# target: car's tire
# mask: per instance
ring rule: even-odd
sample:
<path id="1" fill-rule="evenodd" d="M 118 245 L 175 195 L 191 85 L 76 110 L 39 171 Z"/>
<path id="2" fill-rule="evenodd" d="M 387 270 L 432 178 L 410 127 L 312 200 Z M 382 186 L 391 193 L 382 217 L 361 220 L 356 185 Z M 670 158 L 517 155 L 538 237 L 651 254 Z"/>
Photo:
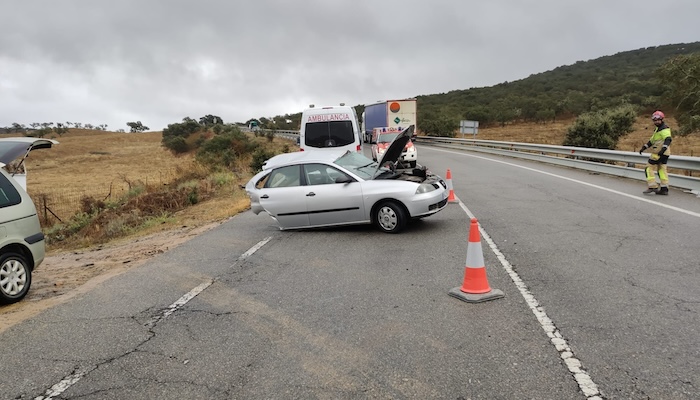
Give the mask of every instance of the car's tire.
<path id="1" fill-rule="evenodd" d="M 391 201 L 386 201 L 376 206 L 374 213 L 374 221 L 377 227 L 382 231 L 386 233 L 399 233 L 405 226 L 407 222 L 407 217 L 403 207 L 396 203 Z"/>
<path id="2" fill-rule="evenodd" d="M 17 302 L 24 298 L 28 292 L 31 285 L 31 270 L 27 258 L 21 254 L 11 252 L 0 255 L 0 304 L 9 304 Z"/>

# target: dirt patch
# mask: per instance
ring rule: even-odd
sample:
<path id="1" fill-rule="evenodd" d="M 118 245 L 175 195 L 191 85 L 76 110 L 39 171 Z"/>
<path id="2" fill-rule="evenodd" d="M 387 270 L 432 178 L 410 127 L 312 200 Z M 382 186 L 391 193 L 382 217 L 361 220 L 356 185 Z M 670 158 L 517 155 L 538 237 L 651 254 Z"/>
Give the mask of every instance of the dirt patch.
<path id="1" fill-rule="evenodd" d="M 0 333 L 16 324 L 28 319 L 49 308 L 64 302 L 77 295 L 89 291 L 101 283 L 134 267 L 141 265 L 156 255 L 163 253 L 219 225 L 226 221 L 218 221 L 199 226 L 182 227 L 135 238 L 79 250 L 50 253 L 34 274 L 31 288 L 27 296 L 21 301 L 12 305 L 0 306 Z"/>

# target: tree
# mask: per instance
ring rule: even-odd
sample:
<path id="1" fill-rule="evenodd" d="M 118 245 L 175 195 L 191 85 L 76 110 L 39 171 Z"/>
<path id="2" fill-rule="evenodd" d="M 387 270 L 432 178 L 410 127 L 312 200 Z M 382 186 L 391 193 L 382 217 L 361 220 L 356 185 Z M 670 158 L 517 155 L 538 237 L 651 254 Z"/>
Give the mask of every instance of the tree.
<path id="1" fill-rule="evenodd" d="M 675 108 L 676 112 L 675 117 L 680 126 L 678 134 L 681 136 L 686 135 L 692 132 L 700 131 L 700 54 L 696 54 L 678 56 L 671 59 L 661 66 L 657 72 L 663 84 L 668 88 L 664 96 Z"/>
<path id="2" fill-rule="evenodd" d="M 183 153 L 190 150 L 190 146 L 187 141 L 189 137 L 199 131 L 203 127 L 197 121 L 188 117 L 184 117 L 182 123 L 176 123 L 170 124 L 162 131 L 162 144 L 167 148 L 176 153 Z"/>
<path id="3" fill-rule="evenodd" d="M 59 122 L 55 125 L 57 126 L 53 128 L 53 131 L 60 136 L 63 134 L 68 132 L 68 127 L 63 124 Z"/>
<path id="4" fill-rule="evenodd" d="M 209 114 L 200 118 L 199 121 L 200 124 L 205 126 L 206 127 L 210 127 L 215 125 L 219 125 L 224 123 L 222 118 L 218 116 L 217 116 Z"/>
<path id="5" fill-rule="evenodd" d="M 127 122 L 126 125 L 130 127 L 132 133 L 137 132 L 143 132 L 149 130 L 149 128 L 141 123 L 141 121 L 137 121 L 135 122 Z"/>
<path id="6" fill-rule="evenodd" d="M 428 113 L 420 123 L 420 128 L 422 132 L 430 136 L 449 137 L 454 137 L 456 132 L 459 127 L 459 118 L 442 112 L 438 113 Z"/>
<path id="7" fill-rule="evenodd" d="M 20 124 L 15 122 L 13 123 L 12 124 L 12 128 L 16 133 L 25 132 L 26 132 L 26 127 L 22 124 Z"/>

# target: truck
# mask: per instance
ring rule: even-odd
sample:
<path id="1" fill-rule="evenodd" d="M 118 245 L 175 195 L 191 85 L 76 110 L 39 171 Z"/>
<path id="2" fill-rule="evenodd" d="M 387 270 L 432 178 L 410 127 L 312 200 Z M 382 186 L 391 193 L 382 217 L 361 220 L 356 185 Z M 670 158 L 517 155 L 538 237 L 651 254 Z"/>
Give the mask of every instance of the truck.
<path id="1" fill-rule="evenodd" d="M 364 143 L 373 143 L 372 135 L 374 128 L 383 127 L 404 129 L 413 124 L 417 130 L 416 99 L 412 98 L 410 99 L 381 101 L 373 104 L 366 105 L 362 117 L 361 131 Z"/>

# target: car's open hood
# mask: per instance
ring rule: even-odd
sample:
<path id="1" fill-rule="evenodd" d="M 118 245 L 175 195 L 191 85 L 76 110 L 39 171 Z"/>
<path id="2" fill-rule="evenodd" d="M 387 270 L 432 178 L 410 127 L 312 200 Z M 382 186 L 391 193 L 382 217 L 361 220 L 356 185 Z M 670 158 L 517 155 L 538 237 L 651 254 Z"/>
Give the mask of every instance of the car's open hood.
<path id="1" fill-rule="evenodd" d="M 50 139 L 27 137 L 11 137 L 9 138 L 0 138 L 0 163 L 4 166 L 17 159 L 22 158 L 20 164 L 22 163 L 29 153 L 31 151 L 35 149 L 49 148 L 60 142 Z"/>
<path id="2" fill-rule="evenodd" d="M 378 164 L 377 170 L 388 163 L 395 164 L 399 159 L 406 145 L 411 138 L 415 129 L 415 125 L 411 125 L 402 131 L 391 143 L 382 157 Z M 375 173 L 376 176 L 376 170 Z"/>

